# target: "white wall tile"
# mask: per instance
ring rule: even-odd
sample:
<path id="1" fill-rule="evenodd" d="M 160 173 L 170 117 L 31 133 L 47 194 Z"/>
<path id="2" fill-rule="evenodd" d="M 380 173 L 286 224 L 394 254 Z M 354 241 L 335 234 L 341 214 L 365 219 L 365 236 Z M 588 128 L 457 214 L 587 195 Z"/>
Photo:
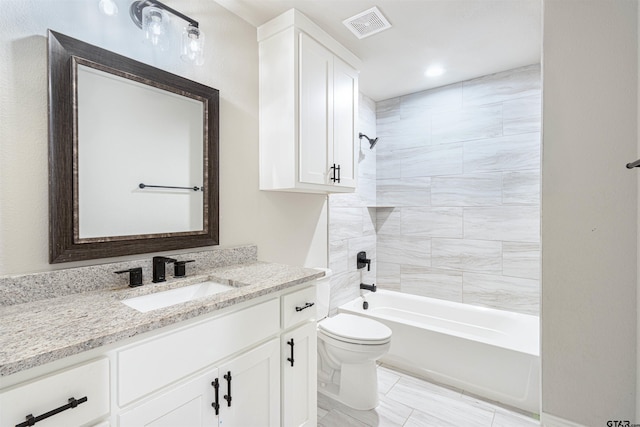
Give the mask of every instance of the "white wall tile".
<path id="1" fill-rule="evenodd" d="M 410 207 L 406 208 L 401 208 L 401 233 L 404 235 L 418 235 L 430 237 L 438 237 L 463 238 L 463 209 L 454 207 L 453 208 Z"/>
<path id="2" fill-rule="evenodd" d="M 376 172 L 378 180 L 382 179 L 399 178 L 402 176 L 402 158 L 397 155 L 395 151 L 382 151 L 376 147 L 377 152 L 376 165 Z"/>
<path id="3" fill-rule="evenodd" d="M 450 85 L 410 94 L 400 97 L 400 118 L 407 118 L 414 117 L 424 112 L 431 113 L 460 110 L 462 107 L 462 83 L 456 83 Z"/>
<path id="4" fill-rule="evenodd" d="M 339 274 L 344 273 L 348 271 L 348 240 L 343 240 L 329 241 L 329 267 L 333 272 L 335 274 Z"/>
<path id="5" fill-rule="evenodd" d="M 376 103 L 376 119 L 377 127 L 379 128 L 388 122 L 394 122 L 400 120 L 400 107 L 401 101 L 399 97 L 386 100 L 380 101 Z"/>
<path id="6" fill-rule="evenodd" d="M 330 207 L 329 212 L 329 241 L 338 240 L 359 237 L 363 234 L 363 225 L 362 208 L 358 207 L 348 208 L 339 207 L 333 208 Z"/>
<path id="7" fill-rule="evenodd" d="M 431 121 L 432 135 L 431 140 L 433 144 L 439 144 L 489 138 L 502 136 L 502 104 L 491 105 L 469 108 L 459 111 L 434 114 Z"/>
<path id="8" fill-rule="evenodd" d="M 463 143 L 456 143 L 432 145 L 423 147 L 400 150 L 393 153 L 400 158 L 401 166 L 401 175 L 403 178 L 412 177 L 422 177 L 444 175 L 457 175 L 463 173 Z"/>
<path id="9" fill-rule="evenodd" d="M 503 275 L 523 278 L 536 279 L 540 279 L 540 243 L 503 242 Z"/>
<path id="10" fill-rule="evenodd" d="M 376 200 L 377 196 L 376 191 L 377 180 L 367 178 L 359 177 L 357 190 L 354 194 L 360 199 L 360 203 L 353 203 L 352 206 L 376 206 Z"/>
<path id="11" fill-rule="evenodd" d="M 501 207 L 489 207 L 465 208 L 464 213 L 464 237 L 468 239 L 493 240 L 531 242 L 540 242 L 540 218 L 539 207 L 535 206 L 503 206 Z"/>
<path id="12" fill-rule="evenodd" d="M 467 142 L 464 143 L 464 174 L 483 172 L 508 171 L 539 170 L 541 154 L 540 147 L 540 134 L 536 132 Z"/>
<path id="13" fill-rule="evenodd" d="M 462 272 L 454 270 L 437 269 L 426 267 L 411 266 L 401 265 L 401 291 L 412 294 L 426 296 L 454 301 L 458 302 L 462 302 Z"/>
<path id="14" fill-rule="evenodd" d="M 381 287 L 379 288 L 391 290 L 401 291 L 401 285 L 400 264 L 392 263 L 381 262 L 378 260 L 376 268 L 377 280 L 377 285 Z"/>
<path id="15" fill-rule="evenodd" d="M 352 208 L 361 206 L 365 206 L 364 202 L 359 194 L 355 192 L 351 193 L 337 193 L 329 194 L 328 198 L 329 202 L 329 209 L 342 208 Z"/>
<path id="16" fill-rule="evenodd" d="M 431 240 L 423 236 L 413 235 L 379 235 L 377 241 L 377 258 L 380 262 L 402 264 L 420 266 L 429 266 L 431 262 Z"/>
<path id="17" fill-rule="evenodd" d="M 338 307 L 360 296 L 359 284 L 360 282 L 360 273 L 356 271 L 348 271 L 347 273 L 343 273 L 332 276 L 330 282 L 331 290 L 330 311 L 330 315 L 335 314 Z"/>
<path id="18" fill-rule="evenodd" d="M 542 113 L 541 100 L 541 94 L 535 95 L 504 102 L 503 104 L 503 131 L 504 135 L 509 135 L 533 132 L 539 132 L 541 128 Z"/>
<path id="19" fill-rule="evenodd" d="M 431 202 L 432 206 L 495 206 L 502 204 L 502 192 L 503 186 L 501 173 L 489 173 L 485 174 L 474 174 L 444 177 L 433 177 L 431 180 Z"/>
<path id="20" fill-rule="evenodd" d="M 429 206 L 431 197 L 431 177 L 415 177 L 413 178 L 402 178 L 380 179 L 376 181 L 376 200 L 377 206 L 391 206 L 395 207 L 410 206 Z"/>
<path id="21" fill-rule="evenodd" d="M 399 235 L 401 231 L 401 213 L 400 209 L 394 208 L 378 208 L 376 211 L 376 233 L 379 235 Z"/>
<path id="22" fill-rule="evenodd" d="M 465 106 L 488 104 L 507 101 L 518 98 L 537 95 L 541 93 L 541 73 L 539 64 L 533 65 L 490 75 L 467 81 L 463 83 L 463 105 Z"/>
<path id="23" fill-rule="evenodd" d="M 372 235 L 375 236 L 376 230 L 377 219 L 376 218 L 376 209 L 373 207 L 362 208 L 363 222 L 363 235 L 368 236 Z"/>
<path id="24" fill-rule="evenodd" d="M 465 272 L 463 278 L 463 299 L 465 303 L 535 315 L 539 314 L 540 290 L 539 281 L 535 280 L 495 275 L 472 273 Z"/>
<path id="25" fill-rule="evenodd" d="M 424 91 L 377 103 L 377 135 L 381 138 L 376 150 L 376 206 L 391 206 L 376 209 L 377 257 L 377 273 L 380 283 L 406 292 L 462 301 L 462 275 L 471 275 L 465 302 L 537 314 L 539 294 L 533 296 L 528 287 L 539 289 L 539 243 L 541 92 L 540 65 L 532 65 L 440 88 Z M 525 291 L 518 297 L 516 283 Z"/>
<path id="26" fill-rule="evenodd" d="M 431 265 L 433 267 L 498 274 L 502 273 L 502 242 L 485 240 L 447 239 L 433 238 L 432 243 L 431 254 L 432 260 Z"/>
<path id="27" fill-rule="evenodd" d="M 503 175 L 503 204 L 540 205 L 540 170 L 517 172 L 505 172 Z"/>

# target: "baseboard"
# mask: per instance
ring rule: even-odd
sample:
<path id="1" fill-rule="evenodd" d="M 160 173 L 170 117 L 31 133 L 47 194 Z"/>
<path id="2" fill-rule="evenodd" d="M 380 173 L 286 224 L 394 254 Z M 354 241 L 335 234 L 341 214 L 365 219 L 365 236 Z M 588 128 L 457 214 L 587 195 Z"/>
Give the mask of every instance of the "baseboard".
<path id="1" fill-rule="evenodd" d="M 571 421 L 561 418 L 547 413 L 541 412 L 540 418 L 541 426 L 546 427 L 585 427 L 587 426 Z"/>

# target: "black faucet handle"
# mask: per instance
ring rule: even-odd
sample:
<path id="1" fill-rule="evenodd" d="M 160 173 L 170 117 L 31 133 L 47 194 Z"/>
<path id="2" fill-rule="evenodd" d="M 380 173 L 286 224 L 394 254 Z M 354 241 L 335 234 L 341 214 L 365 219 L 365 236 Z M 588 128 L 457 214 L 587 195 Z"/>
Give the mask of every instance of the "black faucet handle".
<path id="1" fill-rule="evenodd" d="M 142 280 L 142 270 L 141 266 L 136 268 L 132 268 L 127 270 L 116 271 L 113 273 L 120 274 L 129 273 L 129 287 L 135 287 L 143 285 Z"/>
<path id="2" fill-rule="evenodd" d="M 367 267 L 367 271 L 370 271 L 370 267 L 371 261 L 370 259 L 366 258 L 366 251 L 362 251 L 357 254 L 357 268 L 360 269 L 365 267 L 366 266 Z"/>
<path id="3" fill-rule="evenodd" d="M 186 276 L 186 269 L 185 264 L 193 262 L 195 262 L 195 260 L 186 260 L 184 261 L 175 261 L 174 264 L 174 277 L 182 277 Z"/>

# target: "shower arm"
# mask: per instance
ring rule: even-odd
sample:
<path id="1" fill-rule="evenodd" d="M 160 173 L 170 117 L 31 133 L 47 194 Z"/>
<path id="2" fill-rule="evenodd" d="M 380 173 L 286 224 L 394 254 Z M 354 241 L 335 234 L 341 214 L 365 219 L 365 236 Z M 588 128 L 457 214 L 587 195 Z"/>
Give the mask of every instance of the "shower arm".
<path id="1" fill-rule="evenodd" d="M 373 139 L 370 138 L 366 135 L 362 133 L 359 133 L 359 139 L 366 138 L 369 143 L 370 143 L 370 149 L 374 149 L 373 148 L 376 144 L 378 140 L 378 138 L 377 137 Z"/>

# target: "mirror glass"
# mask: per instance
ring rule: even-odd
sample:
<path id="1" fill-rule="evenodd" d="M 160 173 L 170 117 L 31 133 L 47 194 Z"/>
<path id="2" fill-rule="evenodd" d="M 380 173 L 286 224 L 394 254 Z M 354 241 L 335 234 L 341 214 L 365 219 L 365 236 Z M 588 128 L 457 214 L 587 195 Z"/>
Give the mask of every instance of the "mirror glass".
<path id="1" fill-rule="evenodd" d="M 203 102 L 78 64 L 76 77 L 77 85 L 78 147 L 76 156 L 78 192 L 78 240 L 109 237 L 197 231 L 203 230 Z"/>
<path id="2" fill-rule="evenodd" d="M 54 263 L 213 245 L 218 245 L 218 158 L 219 94 L 217 90 L 57 33 L 49 31 L 49 66 L 50 262 Z"/>

